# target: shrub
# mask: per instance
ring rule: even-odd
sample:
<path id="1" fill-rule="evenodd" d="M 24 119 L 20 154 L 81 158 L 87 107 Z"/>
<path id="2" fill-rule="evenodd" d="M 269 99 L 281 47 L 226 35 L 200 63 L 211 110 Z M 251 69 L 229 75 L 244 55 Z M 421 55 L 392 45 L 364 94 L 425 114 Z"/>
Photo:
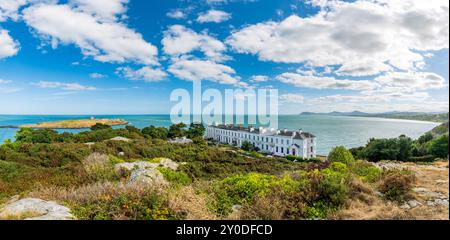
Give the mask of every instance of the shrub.
<path id="1" fill-rule="evenodd" d="M 108 125 L 100 123 L 97 123 L 89 129 L 92 131 L 103 130 L 108 129 L 112 129 L 112 127 Z"/>
<path id="2" fill-rule="evenodd" d="M 432 140 L 428 149 L 428 152 L 433 155 L 440 158 L 447 158 L 449 153 L 449 138 L 448 133 L 441 136 L 436 139 Z"/>
<path id="3" fill-rule="evenodd" d="M 394 169 L 396 170 L 390 170 L 383 173 L 381 182 L 379 188 L 380 192 L 384 194 L 384 198 L 388 200 L 399 202 L 403 202 L 407 200 L 411 197 L 411 191 L 413 187 L 414 183 L 416 179 L 414 174 L 412 172 L 404 170 L 400 170 Z"/>
<path id="4" fill-rule="evenodd" d="M 76 216 L 77 216 L 81 219 L 94 220 L 131 220 L 129 219 L 138 220 L 169 220 L 175 218 L 168 207 L 168 203 L 160 198 L 161 197 L 152 192 L 143 192 L 145 193 L 132 195 L 126 194 L 121 194 L 117 196 L 113 196 L 112 198 L 107 198 L 87 204 L 79 206 L 75 206 L 72 210 Z"/>
<path id="5" fill-rule="evenodd" d="M 310 180 L 304 189 L 302 194 L 306 205 L 305 210 L 305 218 L 325 218 L 330 213 L 335 211 L 346 201 L 349 190 L 347 185 L 350 175 L 334 171 L 329 168 L 321 171 L 315 170 L 304 175 Z"/>
<path id="6" fill-rule="evenodd" d="M 173 183 L 185 186 L 185 185 L 189 185 L 192 181 L 189 176 L 185 173 L 180 171 L 175 171 L 171 169 L 165 168 L 158 168 L 158 169 L 163 175 L 166 180 L 172 183 Z"/>
<path id="7" fill-rule="evenodd" d="M 203 138 L 206 129 L 202 123 L 191 123 L 189 128 L 187 132 L 187 136 L 190 138 Z"/>
<path id="8" fill-rule="evenodd" d="M 253 145 L 249 142 L 248 141 L 244 141 L 242 144 L 241 149 L 245 151 L 253 151 L 254 149 Z"/>
<path id="9" fill-rule="evenodd" d="M 354 160 L 352 153 L 342 146 L 337 147 L 333 148 L 329 154 L 328 159 L 331 162 L 340 162 L 345 164 L 349 164 L 355 161 Z"/>
<path id="10" fill-rule="evenodd" d="M 359 177 L 364 182 L 374 183 L 380 179 L 382 172 L 380 169 L 367 162 L 363 161 L 356 161 L 355 163 L 351 165 L 351 171 Z"/>
<path id="11" fill-rule="evenodd" d="M 219 182 L 215 188 L 216 200 L 216 209 L 218 213 L 223 215 L 228 213 L 233 205 L 238 204 L 240 205 L 249 204 L 253 201 L 256 196 L 263 196 L 271 192 L 273 188 L 283 189 L 283 191 L 295 191 L 299 184 L 287 176 L 280 178 L 270 175 L 255 173 L 250 173 L 245 175 L 239 175 L 227 178 Z"/>
<path id="12" fill-rule="evenodd" d="M 83 160 L 82 161 L 83 166 L 87 173 L 91 175 L 95 180 L 112 179 L 116 179 L 116 175 L 114 172 L 112 161 L 111 161 L 109 156 L 104 154 L 94 153 L 87 157 Z"/>

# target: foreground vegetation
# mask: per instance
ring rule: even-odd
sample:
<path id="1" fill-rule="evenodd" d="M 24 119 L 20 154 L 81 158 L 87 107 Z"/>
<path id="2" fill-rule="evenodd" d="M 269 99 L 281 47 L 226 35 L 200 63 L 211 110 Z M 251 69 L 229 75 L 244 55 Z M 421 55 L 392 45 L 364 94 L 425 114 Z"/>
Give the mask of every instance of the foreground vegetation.
<path id="1" fill-rule="evenodd" d="M 337 147 L 329 154 L 328 161 L 308 160 L 288 158 L 267 157 L 258 153 L 227 146 L 209 144 L 202 139 L 204 128 L 198 124 L 172 126 L 168 129 L 151 126 L 142 130 L 129 126 L 123 129 L 113 129 L 109 126 L 98 124 L 89 131 L 76 134 L 60 133 L 50 130 L 21 129 L 17 134 L 15 142 L 8 141 L 0 147 L 0 203 L 5 202 L 13 196 L 32 197 L 59 202 L 69 207 L 78 219 L 321 219 L 334 218 L 353 201 L 366 201 L 378 191 L 382 196 L 381 200 L 398 204 L 410 199 L 415 176 L 412 172 L 405 170 L 383 170 L 366 161 L 356 160 L 351 152 L 343 147 Z M 117 163 L 138 162 L 158 163 L 164 158 L 169 158 L 180 164 L 179 169 L 157 168 L 171 185 L 132 184 L 126 181 L 130 173 L 114 171 Z M 194 140 L 193 144 L 169 144 L 167 139 L 186 136 Z M 110 140 L 116 137 L 123 137 L 122 141 Z"/>

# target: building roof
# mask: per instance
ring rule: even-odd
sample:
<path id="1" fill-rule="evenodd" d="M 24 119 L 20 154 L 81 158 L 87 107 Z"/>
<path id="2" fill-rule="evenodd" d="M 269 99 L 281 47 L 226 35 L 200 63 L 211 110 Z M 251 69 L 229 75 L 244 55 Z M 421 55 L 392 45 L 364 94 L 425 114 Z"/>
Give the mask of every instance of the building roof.
<path id="1" fill-rule="evenodd" d="M 281 131 L 275 131 L 274 133 L 270 134 L 270 132 L 268 132 L 267 136 L 281 136 L 290 137 L 294 136 L 294 139 L 304 139 L 313 138 L 317 137 L 310 133 L 301 131 L 293 131 L 283 130 Z M 221 124 L 223 125 L 211 125 L 210 127 L 226 130 L 237 131 L 247 132 L 255 134 L 260 134 L 260 130 L 259 128 L 255 128 L 251 130 L 249 127 L 245 127 L 232 125 L 227 125 Z"/>

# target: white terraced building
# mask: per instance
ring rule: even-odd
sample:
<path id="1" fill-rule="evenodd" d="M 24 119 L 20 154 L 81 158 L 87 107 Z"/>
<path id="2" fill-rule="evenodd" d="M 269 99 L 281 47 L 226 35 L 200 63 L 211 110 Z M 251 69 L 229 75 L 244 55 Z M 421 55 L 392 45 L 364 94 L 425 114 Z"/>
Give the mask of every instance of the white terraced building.
<path id="1" fill-rule="evenodd" d="M 254 128 L 252 127 L 246 128 L 239 126 L 237 127 L 233 125 L 216 125 L 207 126 L 206 131 L 205 138 L 218 142 L 237 146 L 241 147 L 244 142 L 247 141 L 262 152 L 270 153 L 277 156 L 283 156 L 292 155 L 304 158 L 312 158 L 316 157 L 316 137 L 312 134 L 301 131 L 294 131 L 270 129 L 259 127 L 261 128 Z"/>

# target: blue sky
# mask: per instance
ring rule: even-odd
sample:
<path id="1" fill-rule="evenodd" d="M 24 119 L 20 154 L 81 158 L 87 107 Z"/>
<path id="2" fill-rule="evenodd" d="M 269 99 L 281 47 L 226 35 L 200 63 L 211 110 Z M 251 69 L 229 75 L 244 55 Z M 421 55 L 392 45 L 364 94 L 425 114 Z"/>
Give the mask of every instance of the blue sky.
<path id="1" fill-rule="evenodd" d="M 104 0 L 95 1 L 81 0 L 58 1 L 54 0 L 0 0 L 0 114 L 150 114 L 169 113 L 172 104 L 169 100 L 171 91 L 178 88 L 192 89 L 192 80 L 201 80 L 204 88 L 210 87 L 222 90 L 232 88 L 250 89 L 255 88 L 278 89 L 280 97 L 280 112 L 284 114 L 297 114 L 304 111 L 349 111 L 358 110 L 370 112 L 398 111 L 448 111 L 448 58 L 448 3 L 444 1 L 393 1 L 375 0 L 371 1 L 277 0 Z"/>

